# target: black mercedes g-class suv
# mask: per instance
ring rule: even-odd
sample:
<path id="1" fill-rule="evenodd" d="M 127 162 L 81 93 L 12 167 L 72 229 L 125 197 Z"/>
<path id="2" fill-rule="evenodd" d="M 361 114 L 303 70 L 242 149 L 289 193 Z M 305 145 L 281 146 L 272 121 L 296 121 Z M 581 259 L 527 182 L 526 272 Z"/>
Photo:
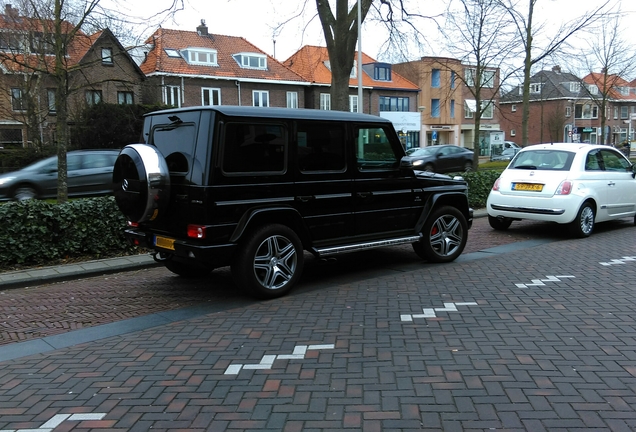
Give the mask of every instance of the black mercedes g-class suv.
<path id="1" fill-rule="evenodd" d="M 224 106 L 207 106 L 164 110 L 151 113 L 145 117 L 142 143 L 128 145 L 120 152 L 113 173 L 114 193 L 117 204 L 130 222 L 125 234 L 135 244 L 154 250 L 156 256 L 170 271 L 183 276 L 202 276 L 219 267 L 230 265 L 236 284 L 258 298 L 274 298 L 287 293 L 302 275 L 305 249 L 318 258 L 383 246 L 411 243 L 418 256 L 432 262 L 449 262 L 458 257 L 464 249 L 472 219 L 467 197 L 467 185 L 463 179 L 417 171 L 402 159 L 404 151 L 392 124 L 387 120 L 371 115 L 321 110 Z"/>

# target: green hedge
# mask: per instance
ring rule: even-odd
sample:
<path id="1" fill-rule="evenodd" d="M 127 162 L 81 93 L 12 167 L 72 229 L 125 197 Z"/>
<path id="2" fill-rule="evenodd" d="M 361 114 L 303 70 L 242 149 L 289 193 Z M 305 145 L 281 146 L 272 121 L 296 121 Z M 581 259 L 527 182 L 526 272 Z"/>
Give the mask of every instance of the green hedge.
<path id="1" fill-rule="evenodd" d="M 57 204 L 36 200 L 6 203 L 0 206 L 0 244 L 4 245 L 0 252 L 0 267 L 19 265 L 39 265 L 62 259 L 82 257 L 90 257 L 94 259 L 135 253 L 135 248 L 127 242 L 123 234 L 127 221 L 118 209 L 113 197 L 101 197 L 73 200 L 63 204 Z"/>
<path id="2" fill-rule="evenodd" d="M 490 170 L 481 170 L 459 174 L 465 179 L 468 184 L 469 192 L 468 190 L 469 205 L 476 209 L 486 207 L 486 203 L 488 195 L 494 183 L 504 169 L 494 169 Z"/>

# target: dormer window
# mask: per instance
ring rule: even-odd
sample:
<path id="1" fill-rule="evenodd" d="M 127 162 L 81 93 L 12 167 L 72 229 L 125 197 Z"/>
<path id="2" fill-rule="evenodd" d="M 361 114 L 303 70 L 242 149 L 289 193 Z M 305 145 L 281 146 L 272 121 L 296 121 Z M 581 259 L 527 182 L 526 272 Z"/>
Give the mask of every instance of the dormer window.
<path id="1" fill-rule="evenodd" d="M 253 53 L 238 53 L 233 56 L 237 62 L 242 68 L 253 69 L 258 69 L 263 70 L 267 69 L 267 58 L 265 55 Z"/>
<path id="2" fill-rule="evenodd" d="M 541 83 L 531 83 L 530 86 L 530 92 L 536 94 L 541 93 L 542 85 Z"/>
<path id="3" fill-rule="evenodd" d="M 577 93 L 580 91 L 581 85 L 579 82 L 570 82 L 569 84 L 569 88 L 570 92 Z"/>
<path id="4" fill-rule="evenodd" d="M 386 65 L 376 65 L 374 69 L 374 80 L 381 81 L 391 81 L 391 67 Z"/>
<path id="5" fill-rule="evenodd" d="M 194 65 L 198 65 L 217 66 L 217 54 L 216 50 L 212 50 L 203 48 L 188 48 L 185 52 L 186 61 L 190 64 Z"/>
<path id="6" fill-rule="evenodd" d="M 350 78 L 357 78 L 357 62 L 358 61 L 354 60 L 354 64 L 350 73 Z M 324 65 L 331 71 L 330 61 L 329 60 L 325 60 L 327 61 L 324 61 Z"/>

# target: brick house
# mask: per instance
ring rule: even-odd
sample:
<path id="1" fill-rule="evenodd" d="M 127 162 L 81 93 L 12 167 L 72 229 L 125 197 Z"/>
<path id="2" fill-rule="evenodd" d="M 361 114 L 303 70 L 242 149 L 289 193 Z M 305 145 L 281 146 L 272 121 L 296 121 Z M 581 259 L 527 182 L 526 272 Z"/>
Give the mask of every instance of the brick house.
<path id="1" fill-rule="evenodd" d="M 349 92 L 349 109 L 354 112 L 358 110 L 358 103 L 361 103 L 362 112 L 381 116 L 392 121 L 405 148 L 420 147 L 420 117 L 417 107 L 418 86 L 395 71 L 392 64 L 377 61 L 362 52 L 362 73 L 363 101 L 358 101 L 357 52 L 351 74 Z M 305 88 L 305 107 L 316 109 L 331 109 L 330 95 L 331 73 L 327 47 L 311 46 L 304 46 L 286 60 L 282 62 L 312 85 Z"/>
<path id="2" fill-rule="evenodd" d="M 625 140 L 630 130 L 629 123 L 631 113 L 636 113 L 636 93 L 633 85 L 620 77 L 598 73 L 591 73 L 582 79 L 571 73 L 563 72 L 559 66 L 555 66 L 550 70 L 543 70 L 532 76 L 530 82 L 530 108 L 528 130 L 528 145 L 546 142 L 574 142 L 599 143 L 601 134 L 604 134 L 603 142 L 607 144 L 618 144 Z M 520 84 L 501 97 L 502 126 L 513 135 L 521 141 L 522 112 L 522 89 Z M 606 118 L 605 131 L 601 128 L 601 107 L 603 88 L 608 86 L 605 113 Z"/>
<path id="3" fill-rule="evenodd" d="M 194 32 L 159 28 L 146 42 L 145 57 L 140 66 L 148 79 L 144 91 L 144 102 L 149 103 L 160 103 L 178 107 L 208 105 L 237 105 L 287 107 L 295 108 L 304 107 L 304 89 L 308 84 L 297 74 L 243 38 L 209 33 L 203 20 Z"/>
<path id="4" fill-rule="evenodd" d="M 474 115 L 476 108 L 476 101 L 470 89 L 475 73 L 475 68 L 456 59 L 441 57 L 423 57 L 419 60 L 395 64 L 394 69 L 417 84 L 421 89 L 418 105 L 420 107 L 423 138 L 424 145 L 445 144 L 452 144 L 472 149 L 475 135 Z M 496 108 L 498 102 L 499 70 L 495 68 L 486 68 L 482 80 L 481 93 L 482 105 L 487 106 L 481 118 L 479 134 L 482 145 L 480 155 L 484 156 L 489 155 L 491 141 L 502 140 L 498 115 Z"/>
<path id="5" fill-rule="evenodd" d="M 11 5 L 6 5 L 4 14 L 0 14 L 0 67 L 3 72 L 0 76 L 0 146 L 26 146 L 32 143 L 39 145 L 50 145 L 55 143 L 56 85 L 50 74 L 55 60 L 52 43 L 52 21 L 20 16 Z M 141 83 L 144 77 L 141 71 L 110 30 L 106 29 L 89 36 L 79 31 L 67 45 L 65 61 L 68 72 L 68 104 L 69 120 L 88 104 L 102 101 L 112 103 L 138 103 L 141 93 Z M 74 25 L 63 21 L 62 28 L 68 35 L 72 30 Z"/>

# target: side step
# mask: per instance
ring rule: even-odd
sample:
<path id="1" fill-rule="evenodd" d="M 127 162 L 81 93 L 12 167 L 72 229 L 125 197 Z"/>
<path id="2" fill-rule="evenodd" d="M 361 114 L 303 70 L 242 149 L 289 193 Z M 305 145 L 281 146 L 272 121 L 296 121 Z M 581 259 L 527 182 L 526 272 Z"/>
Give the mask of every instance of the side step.
<path id="1" fill-rule="evenodd" d="M 419 234 L 413 236 L 409 236 L 359 243 L 331 247 L 319 248 L 314 249 L 314 253 L 319 257 L 331 256 L 339 254 L 365 250 L 388 246 L 413 243 L 418 241 L 422 238 Z"/>

